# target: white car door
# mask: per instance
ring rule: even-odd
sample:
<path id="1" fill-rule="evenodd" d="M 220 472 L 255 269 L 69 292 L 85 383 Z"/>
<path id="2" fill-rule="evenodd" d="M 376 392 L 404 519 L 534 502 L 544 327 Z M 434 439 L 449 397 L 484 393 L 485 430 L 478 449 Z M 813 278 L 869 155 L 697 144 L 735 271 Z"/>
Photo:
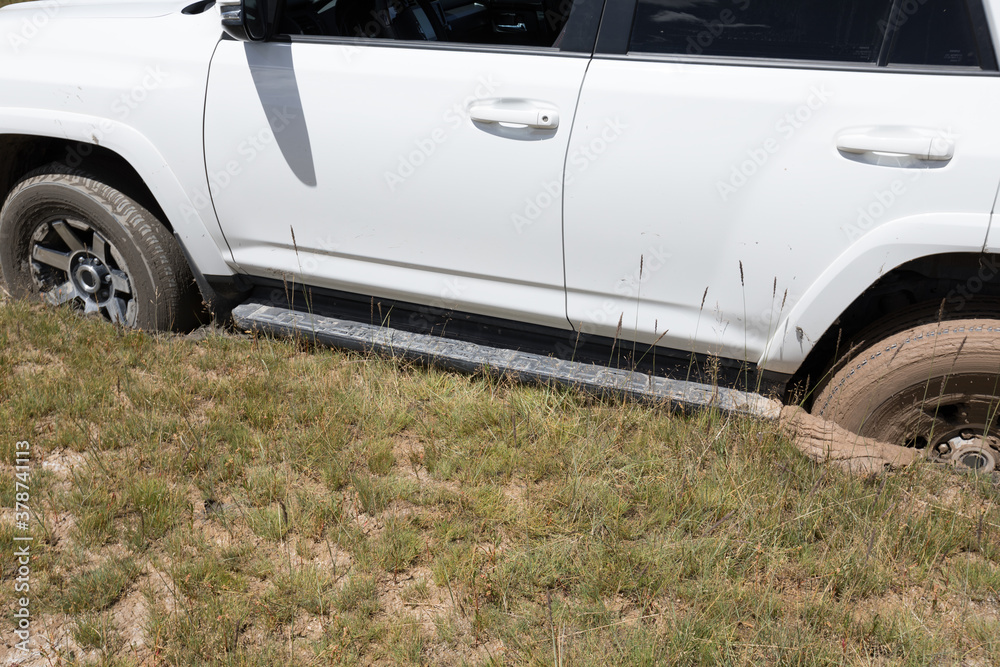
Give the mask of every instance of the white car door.
<path id="1" fill-rule="evenodd" d="M 264 43 L 221 42 L 211 67 L 205 124 L 206 150 L 212 200 L 236 263 L 248 273 L 295 280 L 317 286 L 566 328 L 561 223 L 561 178 L 575 107 L 596 34 L 600 2 L 585 0 L 553 6 L 534 0 L 499 3 L 348 0 L 315 3 L 290 1 L 285 9 L 284 38 Z"/>
<path id="2" fill-rule="evenodd" d="M 567 164 L 565 218 L 568 318 L 583 331 L 763 364 L 772 370 L 791 373 L 838 314 L 881 274 L 915 257 L 950 252 L 977 252 L 984 243 L 1000 176 L 1000 82 L 980 0 L 929 0 L 910 3 L 887 0 L 797 0 L 637 0 L 633 23 L 627 2 L 619 8 L 632 32 L 606 41 L 604 28 L 583 90 Z M 785 343 L 766 349 L 771 339 Z"/>

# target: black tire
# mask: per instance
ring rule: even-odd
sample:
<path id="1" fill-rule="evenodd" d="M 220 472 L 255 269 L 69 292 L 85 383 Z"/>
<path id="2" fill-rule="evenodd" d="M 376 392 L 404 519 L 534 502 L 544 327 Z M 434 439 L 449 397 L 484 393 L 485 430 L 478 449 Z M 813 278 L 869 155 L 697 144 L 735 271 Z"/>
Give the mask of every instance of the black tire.
<path id="1" fill-rule="evenodd" d="M 942 457 L 977 468 L 994 469 L 1000 461 L 1000 443 L 997 413 L 1000 407 L 1000 319 L 963 319 L 922 325 L 886 337 L 856 354 L 817 394 L 811 412 L 859 434 L 893 444 L 925 449 L 931 457 Z"/>
<path id="2" fill-rule="evenodd" d="M 131 197 L 78 171 L 52 165 L 28 175 L 15 186 L 0 211 L 0 268 L 10 294 L 17 298 L 40 297 L 51 304 L 68 303 L 87 312 L 97 312 L 115 323 L 147 330 L 187 330 L 197 324 L 198 292 L 190 269 L 176 240 L 158 219 Z"/>

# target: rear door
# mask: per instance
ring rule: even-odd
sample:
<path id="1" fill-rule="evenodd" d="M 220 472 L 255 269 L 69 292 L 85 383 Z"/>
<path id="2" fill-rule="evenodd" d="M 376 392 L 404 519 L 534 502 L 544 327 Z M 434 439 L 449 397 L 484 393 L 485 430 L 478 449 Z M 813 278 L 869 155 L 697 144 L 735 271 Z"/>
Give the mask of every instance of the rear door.
<path id="1" fill-rule="evenodd" d="M 826 307 L 838 313 L 881 271 L 892 270 L 891 255 L 880 249 L 897 242 L 915 255 L 932 254 L 950 246 L 976 252 L 984 241 L 1000 174 L 1000 137 L 996 120 L 1000 107 L 1000 79 L 979 0 L 931 0 L 910 3 L 887 0 L 641 0 L 609 8 L 604 22 L 628 27 L 613 33 L 604 29 L 582 94 L 567 163 L 565 228 L 568 318 L 586 333 L 636 338 L 647 343 L 756 362 L 786 315 L 832 276 L 833 266 L 855 253 L 872 272 L 846 271 L 836 279 L 843 288 Z M 789 333 L 795 349 L 771 353 L 769 367 L 790 373 L 823 331 L 804 329 Z"/>
<path id="2" fill-rule="evenodd" d="M 556 3 L 529 0 L 479 3 L 353 0 L 290 2 L 284 12 L 283 36 L 264 44 L 221 41 L 211 68 L 205 127 L 207 161 L 214 205 L 236 262 L 247 272 L 348 291 L 566 328 L 562 255 L 562 170 L 579 93 L 595 40 L 601 2 L 590 0 Z"/>

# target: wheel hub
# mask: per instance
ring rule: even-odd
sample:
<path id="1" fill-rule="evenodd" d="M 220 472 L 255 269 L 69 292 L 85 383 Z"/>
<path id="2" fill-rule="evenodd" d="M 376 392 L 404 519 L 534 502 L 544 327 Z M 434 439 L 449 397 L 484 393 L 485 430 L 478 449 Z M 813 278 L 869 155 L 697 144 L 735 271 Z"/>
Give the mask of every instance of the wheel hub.
<path id="1" fill-rule="evenodd" d="M 950 463 L 958 467 L 981 473 L 989 473 L 997 469 L 998 452 L 1000 454 L 1000 439 L 993 436 L 985 437 L 968 432 L 963 432 L 938 445 L 936 451 L 942 461 Z"/>
<path id="2" fill-rule="evenodd" d="M 108 298 L 107 287 L 111 280 L 110 270 L 98 259 L 84 254 L 74 261 L 75 267 L 72 272 L 72 279 L 75 285 L 80 291 L 92 296 L 100 303 Z"/>

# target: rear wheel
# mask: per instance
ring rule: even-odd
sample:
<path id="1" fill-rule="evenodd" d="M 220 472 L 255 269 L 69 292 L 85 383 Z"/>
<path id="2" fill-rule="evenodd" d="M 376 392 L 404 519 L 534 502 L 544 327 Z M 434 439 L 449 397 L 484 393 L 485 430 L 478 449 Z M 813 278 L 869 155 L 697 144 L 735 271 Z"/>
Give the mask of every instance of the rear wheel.
<path id="1" fill-rule="evenodd" d="M 985 472 L 995 470 L 1000 462 L 1000 430 L 997 423 L 1000 406 L 1000 319 L 965 319 L 923 325 L 888 336 L 860 352 L 835 374 L 817 395 L 812 412 L 859 434 L 893 444 L 924 449 L 931 458 L 948 461 Z"/>
<path id="2" fill-rule="evenodd" d="M 186 329 L 196 324 L 195 313 L 197 291 L 189 268 L 174 237 L 148 210 L 120 191 L 80 173 L 52 166 L 23 179 L 13 190 L 0 212 L 0 267 L 11 294 L 16 297 L 38 296 L 51 305 L 68 304 L 87 313 L 98 313 L 114 323 L 150 330 Z"/>

